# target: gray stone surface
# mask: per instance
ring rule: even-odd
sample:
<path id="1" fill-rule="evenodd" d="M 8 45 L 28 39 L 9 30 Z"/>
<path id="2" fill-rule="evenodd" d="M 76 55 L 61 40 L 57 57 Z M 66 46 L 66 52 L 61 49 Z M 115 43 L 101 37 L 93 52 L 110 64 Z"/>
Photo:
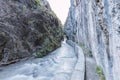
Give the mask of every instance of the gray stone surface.
<path id="1" fill-rule="evenodd" d="M 73 47 L 69 45 L 64 42 L 62 42 L 62 46 L 53 52 L 49 55 L 43 58 L 33 59 L 28 60 L 23 62 L 18 63 L 9 65 L 9 66 L 4 67 L 0 67 L 1 71 L 0 72 L 0 80 L 80 80 L 78 79 L 82 76 L 84 78 L 81 74 L 85 75 L 84 74 L 84 69 L 81 70 L 80 68 L 84 68 L 82 63 L 84 62 L 82 60 L 78 62 L 78 59 L 76 55 L 75 54 L 74 49 Z M 81 50 L 80 49 L 80 54 L 83 54 Z M 85 79 L 80 79 L 83 80 Z M 81 57 L 82 59 L 82 56 Z M 80 64 L 82 65 L 79 65 Z"/>
<path id="2" fill-rule="evenodd" d="M 101 80 L 101 79 L 97 73 L 96 69 L 97 67 L 96 63 L 94 59 L 89 57 L 86 57 L 86 80 Z"/>
<path id="3" fill-rule="evenodd" d="M 104 74 L 106 78 L 106 80 L 120 80 L 120 62 L 119 64 L 120 58 L 120 16 L 120 0 L 71 0 L 71 6 L 69 12 L 68 18 L 65 25 L 65 32 L 69 40 L 72 40 L 88 49 L 89 49 L 90 53 L 91 51 L 93 56 L 94 57 L 97 64 L 97 65 L 101 66 L 104 72 Z"/>
<path id="4" fill-rule="evenodd" d="M 77 61 L 75 66 L 70 80 L 84 80 L 85 78 L 85 59 L 83 51 L 80 47 L 79 45 L 74 42 L 70 40 L 67 40 L 66 42 L 73 47 L 73 48 L 75 52 L 76 57 L 77 55 Z"/>

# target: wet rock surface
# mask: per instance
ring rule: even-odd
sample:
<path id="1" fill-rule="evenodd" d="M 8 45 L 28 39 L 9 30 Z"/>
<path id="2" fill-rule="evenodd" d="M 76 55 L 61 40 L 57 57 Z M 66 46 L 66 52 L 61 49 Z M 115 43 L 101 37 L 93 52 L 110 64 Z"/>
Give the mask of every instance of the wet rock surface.
<path id="1" fill-rule="evenodd" d="M 61 28 L 62 26 L 60 22 L 56 16 L 50 8 L 50 7 L 46 0 L 24 0 L 0 0 L 0 65 L 7 64 L 9 64 L 23 58 L 32 56 L 33 54 L 33 53 L 37 52 L 37 56 L 41 57 L 47 55 L 47 54 L 55 49 L 60 46 L 61 41 L 62 37 L 62 30 Z M 50 50 L 47 50 L 48 49 Z"/>

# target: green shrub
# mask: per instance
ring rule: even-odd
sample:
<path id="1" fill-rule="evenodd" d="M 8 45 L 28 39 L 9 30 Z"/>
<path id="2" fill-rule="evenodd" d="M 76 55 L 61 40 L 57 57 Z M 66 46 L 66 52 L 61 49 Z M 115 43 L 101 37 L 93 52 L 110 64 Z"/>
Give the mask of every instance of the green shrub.
<path id="1" fill-rule="evenodd" d="M 35 0 L 35 1 L 38 5 L 40 2 L 40 0 Z"/>
<path id="2" fill-rule="evenodd" d="M 99 76 L 100 76 L 101 80 L 105 80 L 105 78 L 102 68 L 99 66 L 97 66 L 96 71 Z"/>
<path id="3" fill-rule="evenodd" d="M 46 56 L 47 55 L 54 50 L 61 46 L 61 41 L 63 34 L 63 32 L 61 28 L 59 28 L 63 25 L 59 24 L 54 25 L 56 24 L 52 25 L 47 24 L 49 23 L 45 24 L 47 23 L 43 23 L 43 28 L 45 31 L 44 35 L 43 36 L 44 41 L 43 39 L 43 45 L 40 46 L 42 46 L 41 49 L 36 52 L 36 56 L 41 58 L 42 57 Z M 44 11 L 44 14 L 50 16 L 51 20 L 54 18 L 55 15 L 52 14 L 46 11 Z M 53 19 L 55 20 L 56 20 L 58 19 Z M 60 23 L 59 20 L 58 23 Z M 57 30 L 57 31 L 54 30 L 58 29 Z"/>
<path id="4" fill-rule="evenodd" d="M 60 47 L 60 46 L 61 37 L 60 39 L 61 35 L 59 35 L 59 32 L 56 36 L 56 39 L 53 34 L 56 34 L 52 32 L 54 31 L 50 26 L 49 29 L 50 27 L 49 31 L 45 26 L 46 32 L 47 30 L 47 35 L 45 36 L 49 36 L 44 39 L 44 43 L 43 48 L 36 53 L 37 57 L 41 57 L 45 56 L 49 53 L 56 49 L 56 48 Z"/>
<path id="5" fill-rule="evenodd" d="M 35 0 L 36 5 L 38 6 L 42 6 L 42 4 L 40 0 Z"/>

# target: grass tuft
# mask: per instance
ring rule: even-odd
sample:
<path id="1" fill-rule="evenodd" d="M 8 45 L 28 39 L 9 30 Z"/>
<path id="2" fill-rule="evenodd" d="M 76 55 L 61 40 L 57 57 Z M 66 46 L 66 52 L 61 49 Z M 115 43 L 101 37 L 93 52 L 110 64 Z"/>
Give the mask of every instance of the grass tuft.
<path id="1" fill-rule="evenodd" d="M 101 80 L 105 80 L 105 78 L 102 68 L 99 66 L 97 66 L 96 71 L 99 76 L 100 76 Z"/>

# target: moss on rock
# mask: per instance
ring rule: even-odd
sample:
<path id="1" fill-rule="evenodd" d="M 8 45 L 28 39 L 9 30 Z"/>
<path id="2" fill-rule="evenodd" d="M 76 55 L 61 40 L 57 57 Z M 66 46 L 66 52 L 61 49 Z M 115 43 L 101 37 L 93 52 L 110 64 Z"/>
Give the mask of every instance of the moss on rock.
<path id="1" fill-rule="evenodd" d="M 105 78 L 102 68 L 99 66 L 97 66 L 96 71 L 99 76 L 100 76 L 101 80 L 105 80 Z"/>

